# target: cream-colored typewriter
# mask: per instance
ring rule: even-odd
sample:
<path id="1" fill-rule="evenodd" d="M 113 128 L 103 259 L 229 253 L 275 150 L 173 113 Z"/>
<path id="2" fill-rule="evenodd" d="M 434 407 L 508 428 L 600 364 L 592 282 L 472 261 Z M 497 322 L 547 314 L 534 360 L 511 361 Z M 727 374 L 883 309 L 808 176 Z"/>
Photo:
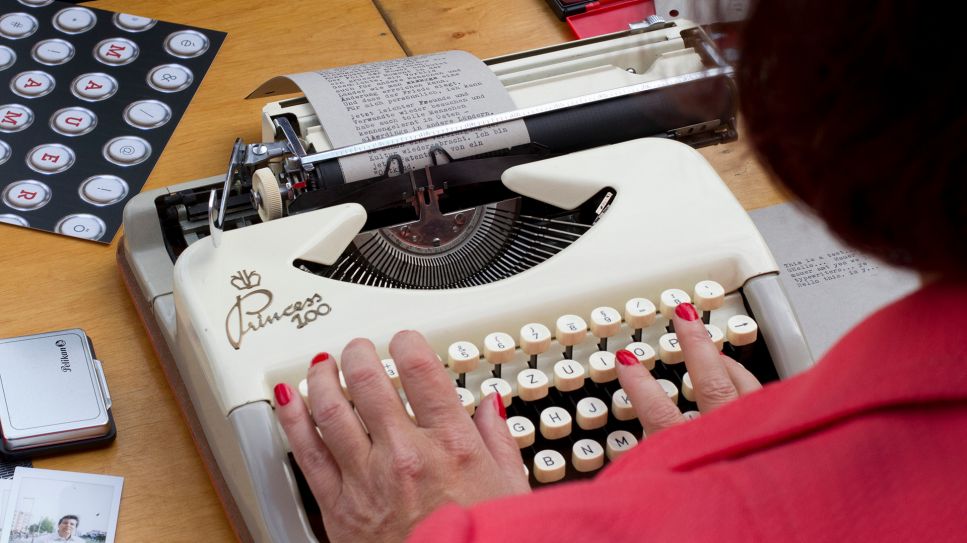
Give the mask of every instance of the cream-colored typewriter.
<path id="1" fill-rule="evenodd" d="M 264 110 L 262 143 L 235 143 L 228 174 L 141 194 L 126 207 L 119 262 L 226 505 L 244 540 L 294 542 L 325 540 L 319 516 L 273 414 L 272 385 L 283 381 L 299 387 L 315 352 L 339 353 L 352 337 L 369 337 L 386 357 L 388 340 L 400 329 L 422 330 L 452 373 L 458 398 L 471 413 L 483 394 L 500 392 L 534 486 L 592 475 L 644 437 L 615 378 L 613 351 L 628 347 L 654 372 L 685 412 L 696 410 L 676 339 L 666 317 L 668 308 L 689 298 L 702 308 L 711 338 L 766 381 L 791 376 L 812 362 L 777 278 L 777 266 L 752 222 L 714 171 L 692 147 L 734 139 L 735 98 L 730 71 L 701 30 L 686 23 L 653 23 L 628 32 L 485 61 L 515 104 L 510 111 L 333 149 L 310 99 L 296 98 L 269 103 Z M 512 121 L 525 122 L 530 142 L 483 154 L 454 158 L 445 145 L 430 145 L 428 165 L 410 169 L 392 154 L 382 174 L 349 182 L 342 175 L 339 158 L 461 132 L 486 130 Z M 388 378 L 395 378 L 394 362 L 386 358 Z"/>

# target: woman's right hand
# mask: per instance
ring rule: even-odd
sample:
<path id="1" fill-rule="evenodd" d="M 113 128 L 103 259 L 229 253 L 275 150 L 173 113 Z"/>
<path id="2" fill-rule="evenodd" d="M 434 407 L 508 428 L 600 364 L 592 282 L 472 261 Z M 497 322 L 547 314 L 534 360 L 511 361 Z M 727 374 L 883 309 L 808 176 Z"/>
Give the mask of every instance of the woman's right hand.
<path id="1" fill-rule="evenodd" d="M 761 385 L 754 375 L 733 359 L 719 352 L 711 340 L 698 312 L 691 303 L 677 305 L 673 318 L 674 328 L 683 352 L 687 369 L 692 382 L 697 405 L 701 413 L 712 411 L 741 396 L 760 389 Z M 646 436 L 684 422 L 687 420 L 653 376 L 630 351 L 622 350 L 616 353 L 619 380 L 633 407 L 644 429 Z"/>

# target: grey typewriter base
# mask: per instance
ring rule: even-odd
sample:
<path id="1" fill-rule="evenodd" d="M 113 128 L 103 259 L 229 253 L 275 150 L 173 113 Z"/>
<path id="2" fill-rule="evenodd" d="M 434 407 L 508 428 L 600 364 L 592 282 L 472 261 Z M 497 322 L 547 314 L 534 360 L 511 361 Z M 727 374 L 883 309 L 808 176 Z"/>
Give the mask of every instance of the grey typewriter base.
<path id="1" fill-rule="evenodd" d="M 195 379 L 204 379 L 197 370 L 198 364 L 190 364 L 174 354 L 169 346 L 174 338 L 174 307 L 172 293 L 148 296 L 150 291 L 141 290 L 143 277 L 136 274 L 129 261 L 128 240 L 122 239 L 116 256 L 124 280 L 155 349 L 164 372 L 189 427 L 190 432 L 228 518 L 240 542 L 279 543 L 317 543 L 303 509 L 295 477 L 288 460 L 271 406 L 266 402 L 256 402 L 238 407 L 227 417 L 221 415 L 209 394 L 204 394 L 193 385 Z M 168 276 L 171 264 L 168 259 Z"/>
<path id="2" fill-rule="evenodd" d="M 809 349 L 794 312 L 780 284 L 777 272 L 751 278 L 743 286 L 742 290 L 756 320 L 760 324 L 766 344 L 780 378 L 786 379 L 804 371 L 812 366 L 814 359 Z"/>

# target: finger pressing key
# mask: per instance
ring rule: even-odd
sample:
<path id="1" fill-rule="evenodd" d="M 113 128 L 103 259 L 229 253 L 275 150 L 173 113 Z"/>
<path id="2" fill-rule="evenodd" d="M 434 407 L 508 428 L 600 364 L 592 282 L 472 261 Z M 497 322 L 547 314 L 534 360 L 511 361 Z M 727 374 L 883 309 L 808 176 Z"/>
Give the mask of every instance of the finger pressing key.
<path id="1" fill-rule="evenodd" d="M 437 355 L 420 333 L 413 331 L 404 331 L 396 334 L 390 342 L 389 350 L 397 365 L 404 390 L 420 426 L 425 427 L 438 427 L 454 425 L 468 429 L 473 424 L 459 402 L 455 402 L 453 397 L 454 383 Z"/>
<path id="2" fill-rule="evenodd" d="M 306 470 L 306 477 L 312 489 L 324 489 L 339 488 L 341 484 L 340 468 L 334 458 L 333 454 L 320 437 L 315 425 L 307 410 L 304 402 L 294 395 L 294 391 L 286 383 L 279 383 L 274 388 L 277 417 L 286 435 L 296 461 Z M 334 492 L 320 492 L 316 494 L 322 500 L 327 499 L 328 495 L 338 495 Z M 365 446 L 368 450 L 369 443 L 367 438 Z M 359 453 L 362 458 L 366 453 Z"/>
<path id="3" fill-rule="evenodd" d="M 342 368 L 350 395 L 362 422 L 368 430 L 373 441 L 384 440 L 394 436 L 402 428 L 413 428 L 413 423 L 406 414 L 398 392 L 392 384 L 372 343 L 364 339 L 355 339 L 346 346 L 342 354 Z M 312 388 L 312 381 L 310 376 L 310 395 Z"/>
<path id="4" fill-rule="evenodd" d="M 357 462 L 366 456 L 364 452 L 369 450 L 371 442 L 349 402 L 340 390 L 336 361 L 326 353 L 320 353 L 313 358 L 307 377 L 308 401 L 312 418 L 329 450 L 339 466 L 345 470 L 350 470 L 352 466 L 358 467 Z M 280 419 L 285 427 L 286 418 L 280 410 Z M 298 457 L 295 450 L 296 446 L 293 443 L 293 452 Z M 304 442 L 311 441 L 306 438 Z"/>
<path id="5" fill-rule="evenodd" d="M 618 350 L 615 354 L 618 365 L 618 379 L 647 435 L 686 421 L 681 413 L 663 388 L 638 360 L 634 354 L 626 350 Z"/>
<path id="6" fill-rule="evenodd" d="M 676 307 L 673 319 L 677 336 L 683 353 L 694 391 L 695 400 L 701 412 L 713 410 L 737 398 L 739 394 L 720 358 L 720 353 L 713 343 L 706 328 L 700 319 L 699 314 L 691 303 L 683 303 Z"/>

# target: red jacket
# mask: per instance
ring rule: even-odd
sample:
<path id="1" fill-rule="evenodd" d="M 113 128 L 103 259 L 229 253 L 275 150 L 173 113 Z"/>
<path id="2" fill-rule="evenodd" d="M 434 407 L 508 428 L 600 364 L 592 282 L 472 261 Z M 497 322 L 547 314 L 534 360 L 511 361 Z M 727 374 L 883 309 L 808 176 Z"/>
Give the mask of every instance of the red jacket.
<path id="1" fill-rule="evenodd" d="M 491 501 L 466 509 L 453 505 L 442 507 L 416 527 L 410 542 L 530 542 L 599 541 L 613 543 L 632 541 L 755 541 L 936 542 L 967 541 L 967 285 L 931 285 L 876 313 L 843 338 L 810 372 L 765 388 L 698 419 L 650 437 L 590 481 L 552 486 L 527 495 Z"/>

